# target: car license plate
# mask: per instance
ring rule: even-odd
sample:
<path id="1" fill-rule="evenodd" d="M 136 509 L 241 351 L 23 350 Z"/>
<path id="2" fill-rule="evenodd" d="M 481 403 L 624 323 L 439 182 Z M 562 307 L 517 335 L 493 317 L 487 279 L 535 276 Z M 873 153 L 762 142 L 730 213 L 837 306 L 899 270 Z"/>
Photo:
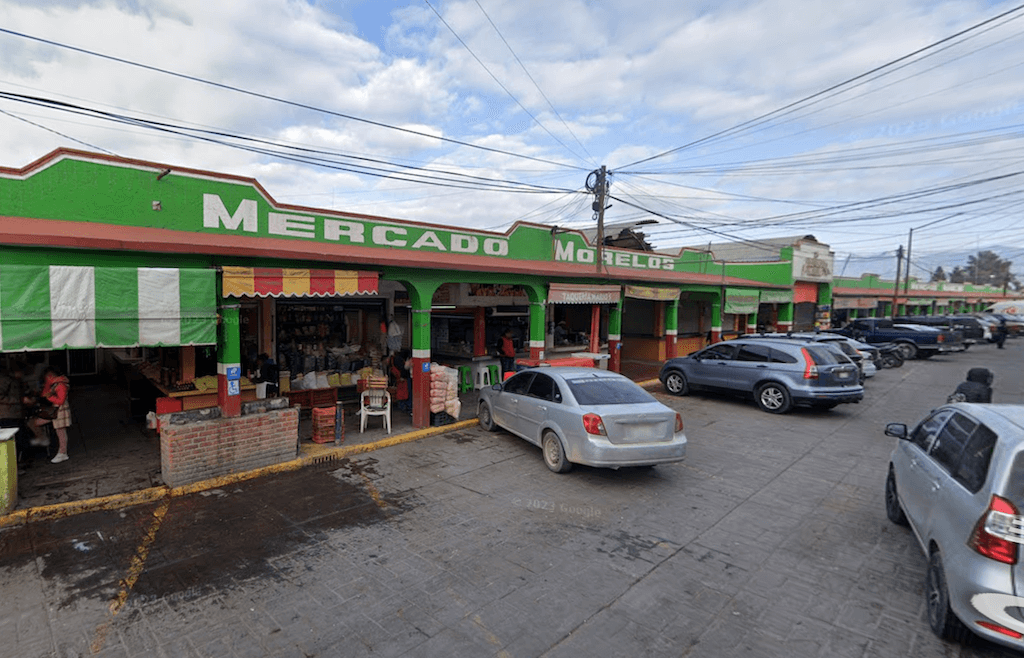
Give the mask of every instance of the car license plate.
<path id="1" fill-rule="evenodd" d="M 850 374 L 849 372 L 845 371 L 839 371 L 837 374 L 837 378 L 840 379 L 848 379 Z"/>

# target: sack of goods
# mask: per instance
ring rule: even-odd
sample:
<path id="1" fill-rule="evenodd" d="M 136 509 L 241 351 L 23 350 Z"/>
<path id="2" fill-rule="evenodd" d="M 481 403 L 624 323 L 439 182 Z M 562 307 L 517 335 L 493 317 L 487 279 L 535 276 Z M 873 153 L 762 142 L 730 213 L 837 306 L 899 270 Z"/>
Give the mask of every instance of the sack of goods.
<path id="1" fill-rule="evenodd" d="M 445 412 L 457 419 L 462 405 L 458 399 L 458 373 L 456 369 L 443 366 L 436 363 L 431 363 L 430 378 L 430 393 L 429 400 L 431 413 L 438 413 Z"/>

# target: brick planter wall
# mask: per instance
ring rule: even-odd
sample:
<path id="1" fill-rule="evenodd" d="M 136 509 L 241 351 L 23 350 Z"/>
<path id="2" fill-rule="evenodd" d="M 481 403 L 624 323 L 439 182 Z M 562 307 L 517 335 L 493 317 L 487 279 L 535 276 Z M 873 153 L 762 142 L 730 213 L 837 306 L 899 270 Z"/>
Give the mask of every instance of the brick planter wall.
<path id="1" fill-rule="evenodd" d="M 205 418 L 186 412 L 159 416 L 160 426 L 162 477 L 165 484 L 174 487 L 202 480 L 270 465 L 293 459 L 297 455 L 298 408 L 269 409 L 257 406 L 251 409 L 252 413 L 232 418 Z"/>

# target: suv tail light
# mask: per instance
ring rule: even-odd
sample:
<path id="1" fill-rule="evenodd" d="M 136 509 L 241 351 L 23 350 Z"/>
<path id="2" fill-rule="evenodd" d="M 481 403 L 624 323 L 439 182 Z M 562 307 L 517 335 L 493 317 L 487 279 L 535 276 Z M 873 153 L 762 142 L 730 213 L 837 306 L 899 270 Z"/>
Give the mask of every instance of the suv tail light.
<path id="1" fill-rule="evenodd" d="M 603 421 L 599 415 L 591 413 L 583 415 L 582 420 L 585 431 L 589 434 L 607 436 L 607 435 Z"/>
<path id="2" fill-rule="evenodd" d="M 680 414 L 676 412 L 675 421 L 676 419 L 675 426 L 675 432 L 677 433 L 683 431 L 683 420 Z"/>
<path id="3" fill-rule="evenodd" d="M 945 337 L 943 334 L 939 334 L 937 337 L 937 342 L 939 343 L 943 343 L 945 339 Z"/>
<path id="4" fill-rule="evenodd" d="M 993 495 L 987 510 L 977 522 L 968 541 L 968 546 L 985 557 L 1007 564 L 1016 564 L 1018 557 L 1017 544 L 1024 542 L 1024 518 L 1018 515 L 1018 510 L 1011 502 L 997 495 Z"/>
<path id="5" fill-rule="evenodd" d="M 805 360 L 805 364 L 804 379 L 818 379 L 818 368 L 811 355 L 807 349 L 802 347 L 801 350 Z"/>

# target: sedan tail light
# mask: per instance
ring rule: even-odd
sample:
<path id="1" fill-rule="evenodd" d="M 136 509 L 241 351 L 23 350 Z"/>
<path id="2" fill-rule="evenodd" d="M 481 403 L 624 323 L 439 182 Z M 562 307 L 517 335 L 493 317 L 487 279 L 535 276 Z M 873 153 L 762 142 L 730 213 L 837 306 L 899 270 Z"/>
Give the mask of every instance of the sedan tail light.
<path id="1" fill-rule="evenodd" d="M 818 369 L 809 351 L 805 348 L 800 348 L 805 360 L 805 364 L 804 379 L 818 379 Z"/>
<path id="2" fill-rule="evenodd" d="M 968 541 L 968 546 L 985 557 L 1007 564 L 1016 564 L 1018 556 L 1017 544 L 1024 542 L 1024 518 L 1018 515 L 1018 510 L 1011 502 L 997 495 L 993 495 L 987 510 L 977 522 Z"/>
<path id="3" fill-rule="evenodd" d="M 607 436 L 604 424 L 602 419 L 599 415 L 591 413 L 587 413 L 582 418 L 583 425 L 585 430 L 588 434 L 595 435 Z"/>
<path id="4" fill-rule="evenodd" d="M 677 412 L 675 418 L 676 419 L 675 428 L 676 433 L 683 431 L 683 421 L 681 415 Z"/>

